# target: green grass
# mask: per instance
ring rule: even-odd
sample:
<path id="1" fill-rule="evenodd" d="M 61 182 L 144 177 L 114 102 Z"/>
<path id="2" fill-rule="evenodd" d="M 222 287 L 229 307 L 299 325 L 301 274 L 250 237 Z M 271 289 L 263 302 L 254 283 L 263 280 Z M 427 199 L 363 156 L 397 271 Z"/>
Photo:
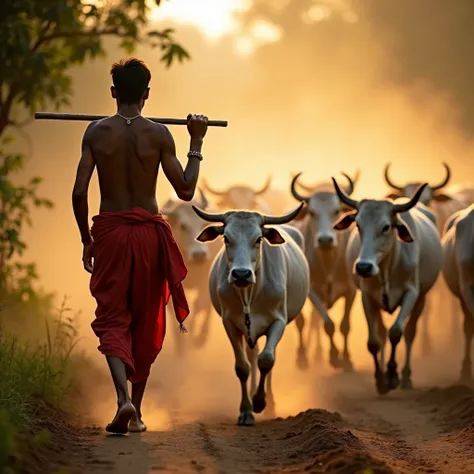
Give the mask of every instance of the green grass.
<path id="1" fill-rule="evenodd" d="M 35 344 L 23 342 L 18 337 L 0 329 L 0 474 L 9 457 L 16 450 L 16 434 L 30 429 L 34 431 L 41 421 L 41 405 L 62 410 L 67 399 L 68 392 L 74 381 L 74 361 L 72 354 L 79 340 L 75 326 L 75 317 L 67 306 L 65 298 L 57 314 L 46 321 L 45 336 L 42 342 L 40 336 Z M 46 443 L 49 433 L 39 430 L 32 442 L 41 444 Z"/>

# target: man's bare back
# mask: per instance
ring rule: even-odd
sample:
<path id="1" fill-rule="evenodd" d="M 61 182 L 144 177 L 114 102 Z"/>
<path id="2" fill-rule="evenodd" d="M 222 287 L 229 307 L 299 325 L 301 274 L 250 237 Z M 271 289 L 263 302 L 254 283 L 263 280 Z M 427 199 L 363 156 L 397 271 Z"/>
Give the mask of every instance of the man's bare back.
<path id="1" fill-rule="evenodd" d="M 125 120 L 117 115 L 96 122 L 92 122 L 86 131 L 84 139 L 97 168 L 101 197 L 100 212 L 119 212 L 136 207 L 140 207 L 155 215 L 159 211 L 156 196 L 156 187 L 160 161 L 164 171 L 173 186 L 179 190 L 182 186 L 179 177 L 183 175 L 181 165 L 176 162 L 176 151 L 174 141 L 167 127 L 139 116 L 128 124 Z"/>

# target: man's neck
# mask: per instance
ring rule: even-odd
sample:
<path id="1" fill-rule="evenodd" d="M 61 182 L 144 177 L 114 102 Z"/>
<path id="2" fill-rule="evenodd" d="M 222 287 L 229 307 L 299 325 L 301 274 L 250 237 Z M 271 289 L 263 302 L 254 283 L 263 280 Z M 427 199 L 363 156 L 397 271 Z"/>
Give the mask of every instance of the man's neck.
<path id="1" fill-rule="evenodd" d="M 117 108 L 117 113 L 125 117 L 133 117 L 137 115 L 141 114 L 141 110 L 138 104 L 119 104 Z"/>

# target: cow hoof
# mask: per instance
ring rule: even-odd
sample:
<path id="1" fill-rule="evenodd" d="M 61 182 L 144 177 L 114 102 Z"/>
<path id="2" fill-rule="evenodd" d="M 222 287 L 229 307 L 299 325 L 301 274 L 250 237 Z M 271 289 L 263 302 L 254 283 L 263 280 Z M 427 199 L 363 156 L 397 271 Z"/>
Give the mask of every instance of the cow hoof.
<path id="1" fill-rule="evenodd" d="M 463 361 L 460 377 L 460 382 L 464 384 L 468 384 L 472 382 L 472 366 L 470 362 L 468 361 Z"/>
<path id="2" fill-rule="evenodd" d="M 264 393 L 261 394 L 257 392 L 254 396 L 252 400 L 253 406 L 253 411 L 256 413 L 262 413 L 266 406 L 266 402 L 265 395 Z"/>
<path id="3" fill-rule="evenodd" d="M 354 369 L 351 360 L 348 358 L 344 358 L 342 361 L 342 368 L 345 373 L 349 373 L 354 372 Z"/>
<path id="4" fill-rule="evenodd" d="M 238 420 L 238 426 L 255 426 L 255 420 L 253 415 L 251 411 L 249 410 L 245 410 L 240 413 Z"/>
<path id="5" fill-rule="evenodd" d="M 297 355 L 296 364 L 298 369 L 304 371 L 308 369 L 309 365 L 308 359 L 304 350 L 300 350 Z"/>
<path id="6" fill-rule="evenodd" d="M 413 387 L 413 385 L 410 377 L 403 377 L 402 380 L 400 387 L 401 389 L 406 390 L 411 390 Z"/>
<path id="7" fill-rule="evenodd" d="M 392 371 L 388 371 L 386 375 L 387 384 L 389 390 L 393 390 L 397 388 L 400 384 L 400 382 L 398 374 L 396 370 Z"/>
<path id="8" fill-rule="evenodd" d="M 388 382 L 386 376 L 381 372 L 377 374 L 376 373 L 375 379 L 376 377 L 376 385 L 377 393 L 380 394 L 384 394 L 388 393 L 390 389 L 389 388 Z"/>

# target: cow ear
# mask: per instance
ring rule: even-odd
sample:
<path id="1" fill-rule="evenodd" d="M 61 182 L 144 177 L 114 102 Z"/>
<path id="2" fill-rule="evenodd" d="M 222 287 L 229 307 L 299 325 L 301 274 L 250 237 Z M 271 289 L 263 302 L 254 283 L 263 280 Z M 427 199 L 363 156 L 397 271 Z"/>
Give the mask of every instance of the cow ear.
<path id="1" fill-rule="evenodd" d="M 293 220 L 296 221 L 300 221 L 304 219 L 308 214 L 308 206 L 305 204 L 304 206 Z"/>
<path id="2" fill-rule="evenodd" d="M 433 196 L 433 200 L 437 202 L 444 202 L 451 201 L 452 199 L 452 197 L 442 192 L 437 193 L 435 192 Z"/>
<path id="3" fill-rule="evenodd" d="M 385 199 L 388 199 L 395 200 L 403 196 L 401 195 L 403 194 L 392 191 L 393 192 L 389 192 L 385 197 Z"/>
<path id="4" fill-rule="evenodd" d="M 395 226 L 397 233 L 398 238 L 403 242 L 408 243 L 410 243 L 414 241 L 412 234 L 409 228 L 404 220 L 399 216 L 397 216 L 397 220 L 395 224 Z"/>
<path id="5" fill-rule="evenodd" d="M 271 227 L 269 228 L 264 228 L 263 231 L 263 235 L 268 242 L 273 245 L 277 245 L 285 243 L 285 240 L 277 229 Z"/>
<path id="6" fill-rule="evenodd" d="M 351 211 L 344 214 L 333 224 L 333 228 L 336 230 L 340 231 L 348 229 L 355 221 L 355 217 L 357 213 L 356 209 Z"/>
<path id="7" fill-rule="evenodd" d="M 212 225 L 204 228 L 201 232 L 195 239 L 196 241 L 203 242 L 207 242 L 215 240 L 217 237 L 223 234 L 224 226 L 212 226 Z"/>

